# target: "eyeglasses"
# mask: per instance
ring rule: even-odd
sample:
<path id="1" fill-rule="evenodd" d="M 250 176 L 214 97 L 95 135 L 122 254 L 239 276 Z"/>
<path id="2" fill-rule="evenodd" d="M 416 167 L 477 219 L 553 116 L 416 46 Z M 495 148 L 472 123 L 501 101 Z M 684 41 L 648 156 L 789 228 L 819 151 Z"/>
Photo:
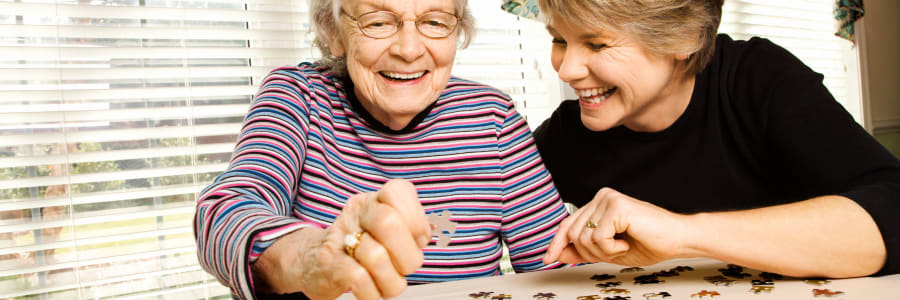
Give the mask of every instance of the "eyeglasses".
<path id="1" fill-rule="evenodd" d="M 402 25 L 406 20 L 391 12 L 387 11 L 375 11 L 366 13 L 354 18 L 342 10 L 341 13 L 357 23 L 357 25 L 361 32 L 368 37 L 378 39 L 387 38 L 397 33 Z M 453 14 L 441 11 L 430 11 L 413 20 L 418 31 L 425 36 L 431 38 L 443 38 L 452 34 L 458 23 L 459 17 Z"/>

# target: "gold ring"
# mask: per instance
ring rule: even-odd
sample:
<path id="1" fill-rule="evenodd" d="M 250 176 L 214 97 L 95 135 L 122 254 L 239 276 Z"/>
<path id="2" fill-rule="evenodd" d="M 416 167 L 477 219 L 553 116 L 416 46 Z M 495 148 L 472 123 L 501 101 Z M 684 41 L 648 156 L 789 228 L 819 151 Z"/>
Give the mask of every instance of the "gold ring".
<path id="1" fill-rule="evenodd" d="M 588 220 L 586 224 L 586 227 L 592 229 L 596 228 L 598 225 L 598 224 L 592 221 Z"/>
<path id="2" fill-rule="evenodd" d="M 355 259 L 355 251 L 357 247 L 360 243 L 362 236 L 365 232 L 364 231 L 361 231 L 345 235 L 344 240 L 345 252 L 351 257 Z"/>

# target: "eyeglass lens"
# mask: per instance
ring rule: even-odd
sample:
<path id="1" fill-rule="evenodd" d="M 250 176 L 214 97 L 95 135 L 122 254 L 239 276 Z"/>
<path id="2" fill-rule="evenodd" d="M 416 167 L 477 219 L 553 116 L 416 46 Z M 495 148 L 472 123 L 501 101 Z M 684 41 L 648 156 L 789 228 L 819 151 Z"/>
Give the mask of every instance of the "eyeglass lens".
<path id="1" fill-rule="evenodd" d="M 404 21 L 400 17 L 393 13 L 386 11 L 376 11 L 364 14 L 358 17 L 357 22 L 361 31 L 366 35 L 373 38 L 385 38 L 390 36 L 397 32 Z M 432 11 L 419 16 L 415 23 L 416 27 L 420 33 L 431 38 L 441 38 L 451 35 L 457 24 L 457 18 L 453 15 L 449 13 L 437 11 Z"/>

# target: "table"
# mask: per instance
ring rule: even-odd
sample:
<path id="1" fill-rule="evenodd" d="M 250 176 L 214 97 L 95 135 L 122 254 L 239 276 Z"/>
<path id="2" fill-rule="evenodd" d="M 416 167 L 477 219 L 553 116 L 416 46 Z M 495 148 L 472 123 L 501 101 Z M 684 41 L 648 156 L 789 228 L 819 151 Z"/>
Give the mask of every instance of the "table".
<path id="1" fill-rule="evenodd" d="M 763 280 L 760 271 L 744 268 L 742 272 L 751 276 L 740 279 L 724 276 L 720 269 L 727 270 L 728 264 L 716 260 L 699 258 L 666 261 L 634 272 L 622 272 L 623 266 L 601 263 L 560 269 L 422 285 L 408 287 L 404 293 L 395 299 L 437 300 L 474 299 L 496 300 L 502 294 L 512 296 L 503 300 L 570 300 L 586 299 L 591 300 L 617 299 L 645 300 L 710 299 L 751 299 L 756 300 L 781 299 L 900 299 L 900 274 L 880 277 L 870 277 L 847 279 L 835 279 L 819 282 L 787 277 L 771 280 L 771 285 L 760 284 L 754 286 L 752 280 Z M 694 270 L 681 269 L 677 276 L 655 276 L 663 283 L 647 284 L 635 284 L 635 277 L 675 269 L 679 266 L 688 266 Z M 723 281 L 717 285 L 706 277 L 720 276 L 733 281 L 729 287 Z M 839 291 L 843 293 L 829 297 L 824 295 L 814 296 L 813 290 L 827 290 L 831 292 Z M 592 276 L 602 274 L 615 275 L 615 278 L 599 281 L 591 280 Z M 604 288 L 595 286 L 596 283 L 621 282 L 621 285 Z M 468 294 L 480 292 L 491 293 L 481 298 L 474 298 Z M 554 298 L 541 298 L 537 293 L 554 293 Z M 352 294 L 346 294 L 338 299 L 353 299 Z M 716 291 L 717 296 L 701 295 L 704 290 L 711 294 Z M 672 295 L 666 298 L 659 296 L 662 291 Z M 752 292 L 758 288 L 758 293 Z"/>

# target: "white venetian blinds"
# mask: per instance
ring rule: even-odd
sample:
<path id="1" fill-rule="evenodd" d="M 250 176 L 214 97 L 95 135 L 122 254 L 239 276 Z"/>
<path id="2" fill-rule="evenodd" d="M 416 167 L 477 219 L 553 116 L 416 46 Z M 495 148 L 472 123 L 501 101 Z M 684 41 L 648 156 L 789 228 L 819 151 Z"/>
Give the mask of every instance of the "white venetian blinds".
<path id="1" fill-rule="evenodd" d="M 197 193 L 226 167 L 244 114 L 261 78 L 273 67 L 312 60 L 318 53 L 310 47 L 307 0 L 0 0 L 0 299 L 40 299 L 161 298 L 174 299 L 229 298 L 227 291 L 198 266 L 191 224 Z M 494 85 L 511 95 L 527 117 L 540 118 L 552 108 L 547 99 L 555 99 L 555 74 L 536 73 L 537 61 L 546 58 L 523 47 L 522 30 L 543 30 L 539 24 L 523 23 L 499 9 L 499 1 L 470 1 L 480 29 L 470 48 L 459 52 L 454 74 Z"/>
<path id="2" fill-rule="evenodd" d="M 68 299 L 129 298 L 154 298 L 165 293 L 178 300 L 228 295 L 226 290 L 197 266 L 191 223 L 197 191 L 224 169 L 256 84 L 273 66 L 295 63 L 312 55 L 307 39 L 306 6 L 304 1 L 65 0 L 0 1 L 0 215 L 0 298 Z"/>
<path id="3" fill-rule="evenodd" d="M 764 37 L 787 49 L 815 71 L 825 75 L 824 83 L 837 100 L 850 112 L 859 123 L 863 123 L 860 100 L 856 51 L 851 42 L 834 36 L 835 28 L 832 9 L 834 4 L 834 0 L 726 0 L 723 10 L 723 18 L 719 32 L 728 34 L 735 39 L 748 39 L 753 36 Z"/>

